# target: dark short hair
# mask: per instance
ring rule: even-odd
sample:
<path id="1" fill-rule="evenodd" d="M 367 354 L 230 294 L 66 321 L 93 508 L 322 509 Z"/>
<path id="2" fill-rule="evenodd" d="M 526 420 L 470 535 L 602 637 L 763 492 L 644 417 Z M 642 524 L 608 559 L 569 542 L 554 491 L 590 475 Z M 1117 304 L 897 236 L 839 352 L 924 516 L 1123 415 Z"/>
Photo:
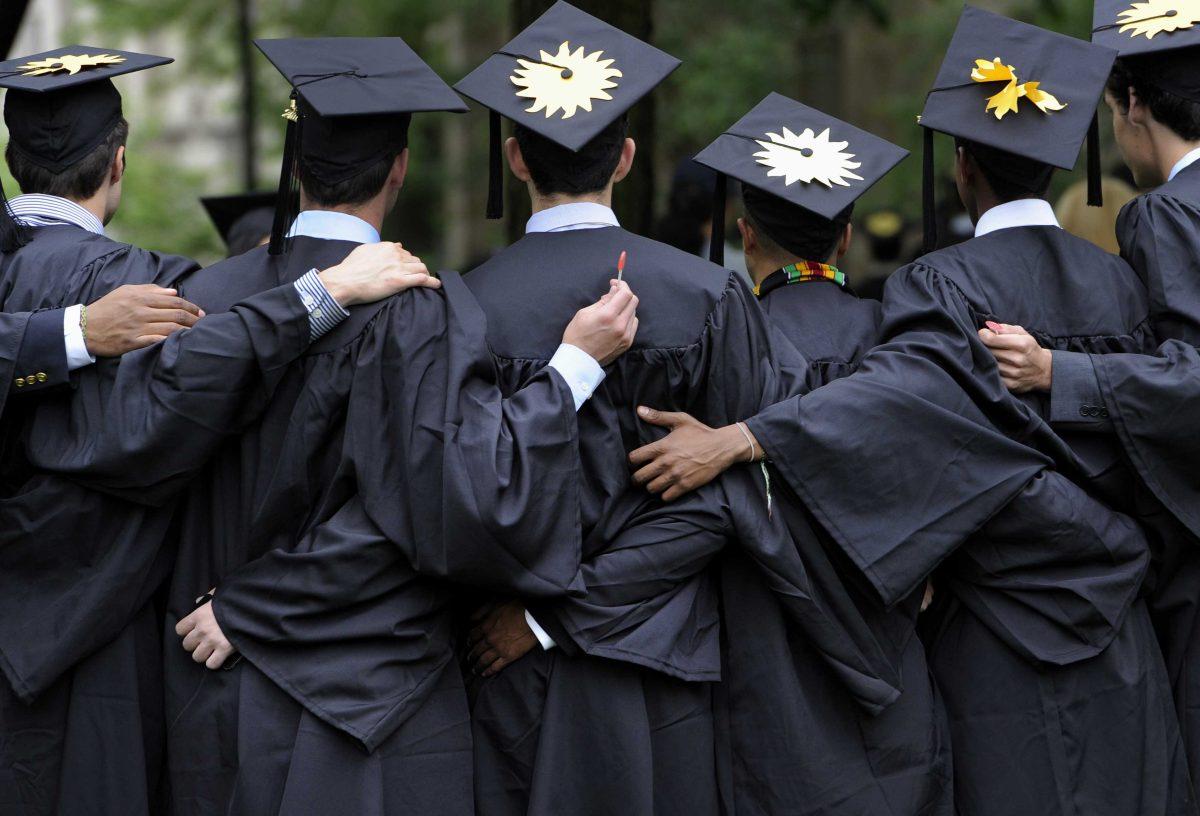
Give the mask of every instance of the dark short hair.
<path id="1" fill-rule="evenodd" d="M 374 198 L 382 189 L 392 169 L 395 160 L 408 146 L 408 131 L 412 116 L 402 116 L 400 125 L 395 129 L 396 137 L 385 154 L 364 170 L 349 178 L 335 183 L 326 183 L 310 170 L 302 158 L 299 162 L 299 180 L 308 198 L 315 204 L 322 207 L 349 206 L 361 204 Z"/>
<path id="2" fill-rule="evenodd" d="M 1138 96 L 1149 109 L 1154 119 L 1185 141 L 1200 141 L 1200 104 L 1163 90 L 1150 81 L 1138 75 L 1125 60 L 1118 59 L 1107 81 L 1107 90 L 1116 100 L 1123 113 L 1128 112 L 1129 88 L 1133 87 Z"/>
<path id="3" fill-rule="evenodd" d="M 102 142 L 81 159 L 61 172 L 52 172 L 36 164 L 13 148 L 11 140 L 6 150 L 6 160 L 11 173 L 24 193 L 49 195 L 76 200 L 88 199 L 98 191 L 105 181 L 119 148 L 127 143 L 129 128 L 128 122 L 122 118 L 113 128 Z"/>
<path id="4" fill-rule="evenodd" d="M 743 187 L 743 199 L 747 219 L 768 251 L 783 252 L 807 261 L 824 263 L 834 251 L 855 211 L 853 203 L 830 220 L 807 209 L 747 185 Z"/>
<path id="5" fill-rule="evenodd" d="M 956 137 L 956 146 L 965 149 L 974 159 L 997 197 L 1004 203 L 1029 198 L 1044 198 L 1049 190 L 1055 168 L 1049 164 Z"/>
<path id="6" fill-rule="evenodd" d="M 521 125 L 515 127 L 515 136 L 536 188 L 543 195 L 561 194 L 580 195 L 603 191 L 608 184 L 619 162 L 628 132 L 628 118 L 622 114 L 576 153 Z"/>

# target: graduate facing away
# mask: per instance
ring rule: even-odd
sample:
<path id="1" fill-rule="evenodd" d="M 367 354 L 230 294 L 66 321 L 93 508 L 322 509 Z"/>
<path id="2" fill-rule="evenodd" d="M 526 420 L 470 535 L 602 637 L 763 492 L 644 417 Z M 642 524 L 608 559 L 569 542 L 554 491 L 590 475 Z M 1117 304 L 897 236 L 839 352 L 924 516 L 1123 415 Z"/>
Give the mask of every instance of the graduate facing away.
<path id="1" fill-rule="evenodd" d="M 1071 166 L 1088 130 L 1115 53 L 968 7 L 962 17 L 921 122 L 957 137 L 956 173 L 964 203 L 978 222 L 974 240 L 928 255 L 892 276 L 885 291 L 881 341 L 852 375 L 769 409 L 745 423 L 783 477 L 801 493 L 839 547 L 885 603 L 892 606 L 932 576 L 939 593 L 931 614 L 930 662 L 950 717 L 957 810 L 969 814 L 1068 813 L 1191 813 L 1195 809 L 1161 657 L 1141 591 L 1149 560 L 1148 536 L 1130 517 L 1129 471 L 1112 444 L 1053 433 L 1041 403 L 1009 396 L 977 331 L 998 314 L 1018 314 L 1044 337 L 1076 350 L 1141 349 L 1150 343 L 1145 292 L 1129 266 L 1059 229 L 1044 195 L 1054 168 Z M 660 489 L 705 482 L 708 469 L 681 466 L 677 457 L 735 461 L 731 430 L 712 431 L 691 424 L 636 456 Z M 1012 93 L 1024 80 L 1049 95 Z M 1113 709 L 1132 713 L 1114 721 Z"/>
<path id="2" fill-rule="evenodd" d="M 1200 498 L 1195 427 L 1200 417 L 1200 280 L 1200 251 L 1195 235 L 1200 215 L 1200 32 L 1193 27 L 1173 25 L 1173 15 L 1104 0 L 1095 4 L 1093 41 L 1120 50 L 1105 92 L 1118 148 L 1140 187 L 1152 190 L 1124 207 L 1117 225 L 1121 254 L 1148 288 L 1150 324 L 1158 347 L 1155 354 L 1121 354 L 1121 347 L 1086 353 L 1061 349 L 1001 314 L 983 338 L 996 355 L 1005 383 L 1017 393 L 1035 392 L 1046 402 L 1055 427 L 1115 437 L 1138 476 L 1135 484 L 1140 520 L 1155 532 L 1155 567 L 1147 580 L 1147 592 L 1171 680 L 1194 784 L 1200 779 L 1200 724 L 1192 700 L 1200 677 L 1200 654 L 1197 650 L 1200 596 L 1200 561 L 1195 550 L 1200 529 Z"/>
<path id="3" fill-rule="evenodd" d="M 739 766 L 752 758 L 736 753 L 712 681 L 726 678 L 721 640 L 747 638 L 740 629 L 726 631 L 720 619 L 727 548 L 736 550 L 741 575 L 805 644 L 810 688 L 838 695 L 848 728 L 857 728 L 858 712 L 880 713 L 901 698 L 895 632 L 854 603 L 796 497 L 768 489 L 759 470 L 741 469 L 685 501 L 666 506 L 630 485 L 626 452 L 653 439 L 657 431 L 636 419 L 635 405 L 651 400 L 728 424 L 803 388 L 809 365 L 793 348 L 771 344 L 772 328 L 736 273 L 622 229 L 610 206 L 636 155 L 624 113 L 676 65 L 670 57 L 561 2 L 459 84 L 459 90 L 515 123 L 515 135 L 503 144 L 509 167 L 529 191 L 534 210 L 525 237 L 465 277 L 487 316 L 488 339 L 506 394 L 513 391 L 552 356 L 555 326 L 626 256 L 625 278 L 638 288 L 640 331 L 634 347 L 612 366 L 579 418 L 581 467 L 587 489 L 580 498 L 586 598 L 546 603 L 528 597 L 492 598 L 478 616 L 470 659 L 480 676 L 472 690 L 477 812 L 485 814 L 563 813 L 715 814 L 759 800 L 771 811 L 769 783 Z M 870 785 L 859 801 L 881 806 L 886 797 L 861 765 L 855 779 L 828 796 L 825 808 L 860 784 Z M 606 78 L 602 88 L 574 83 L 584 70 Z M 904 757 L 896 763 L 923 766 L 927 756 Z M 736 724 L 744 737 L 752 721 L 745 716 Z M 556 262 L 571 257 L 569 274 Z M 772 637 L 783 623 L 768 621 Z"/>
<path id="4" fill-rule="evenodd" d="M 447 272 L 441 292 L 426 289 L 353 311 L 297 361 L 285 368 L 259 422 L 222 450 L 187 492 L 180 518 L 180 547 L 168 603 L 166 670 L 171 807 L 179 814 L 472 814 L 471 735 L 452 622 L 458 584 L 547 598 L 579 591 L 580 537 L 574 509 L 579 491 L 576 410 L 588 397 L 576 384 L 629 346 L 635 329 L 636 297 L 607 278 L 591 299 L 612 291 L 567 326 L 565 349 L 507 400 L 496 390 L 478 308 L 457 276 Z M 257 44 L 292 85 L 295 96 L 272 242 L 187 278 L 183 289 L 213 313 L 239 298 L 289 280 L 377 239 L 382 221 L 398 200 L 409 167 L 407 131 L 413 112 L 463 109 L 460 99 L 399 39 L 262 40 Z M 532 502 L 553 512 L 531 513 Z"/>

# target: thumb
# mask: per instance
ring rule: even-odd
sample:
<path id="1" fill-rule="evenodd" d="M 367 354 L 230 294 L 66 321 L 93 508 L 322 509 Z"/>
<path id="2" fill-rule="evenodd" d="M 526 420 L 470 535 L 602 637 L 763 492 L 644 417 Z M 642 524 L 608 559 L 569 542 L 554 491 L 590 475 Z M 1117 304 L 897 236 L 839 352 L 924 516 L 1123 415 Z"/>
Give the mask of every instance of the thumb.
<path id="1" fill-rule="evenodd" d="M 686 415 L 680 413 L 659 411 L 645 406 L 638 407 L 638 416 L 644 421 L 656 426 L 672 429 L 679 425 Z"/>

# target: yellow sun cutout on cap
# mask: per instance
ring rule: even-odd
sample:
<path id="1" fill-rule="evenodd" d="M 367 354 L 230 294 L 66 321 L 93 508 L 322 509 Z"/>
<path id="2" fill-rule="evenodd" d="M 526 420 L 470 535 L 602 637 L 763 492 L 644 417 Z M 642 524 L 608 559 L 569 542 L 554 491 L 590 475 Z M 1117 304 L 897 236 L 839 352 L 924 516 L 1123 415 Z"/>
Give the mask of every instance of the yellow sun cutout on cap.
<path id="1" fill-rule="evenodd" d="M 1130 32 L 1131 37 L 1143 35 L 1150 39 L 1161 33 L 1169 33 L 1179 30 L 1189 29 L 1200 22 L 1200 0 L 1148 0 L 1144 2 L 1134 2 L 1129 9 L 1119 13 L 1117 23 L 1122 25 L 1118 33 Z"/>
<path id="2" fill-rule="evenodd" d="M 554 56 L 542 50 L 538 61 L 517 58 L 520 66 L 510 78 L 513 84 L 521 88 L 515 95 L 533 100 L 533 106 L 525 110 L 529 113 L 545 111 L 545 117 L 550 118 L 561 109 L 563 119 L 570 119 L 580 108 L 591 113 L 593 101 L 611 101 L 612 97 L 607 91 L 618 86 L 612 80 L 623 76 L 621 71 L 611 67 L 616 60 L 602 60 L 602 50 L 585 56 L 584 46 L 571 52 L 569 42 L 564 42 Z"/>
<path id="3" fill-rule="evenodd" d="M 85 55 L 67 55 L 29 62 L 16 69 L 24 72 L 23 76 L 37 76 L 61 72 L 65 72 L 69 75 L 78 74 L 81 70 L 118 64 L 125 62 L 125 57 L 111 54 Z"/>
<path id="4" fill-rule="evenodd" d="M 809 183 L 816 181 L 830 188 L 834 185 L 849 186 L 849 180 L 864 180 L 852 171 L 860 168 L 862 163 L 853 161 L 855 154 L 843 152 L 848 146 L 849 142 L 834 142 L 830 140 L 830 129 L 824 130 L 819 136 L 810 128 L 797 135 L 785 126 L 782 134 L 768 133 L 769 141 L 755 140 L 764 150 L 754 154 L 760 164 L 769 168 L 768 177 L 783 177 L 785 185 L 789 186 L 798 181 Z"/>

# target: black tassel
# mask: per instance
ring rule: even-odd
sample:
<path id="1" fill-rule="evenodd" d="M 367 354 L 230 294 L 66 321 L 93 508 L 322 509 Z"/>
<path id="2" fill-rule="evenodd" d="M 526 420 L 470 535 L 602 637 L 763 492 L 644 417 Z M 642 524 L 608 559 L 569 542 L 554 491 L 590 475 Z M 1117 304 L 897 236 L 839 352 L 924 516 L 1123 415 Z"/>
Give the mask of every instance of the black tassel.
<path id="1" fill-rule="evenodd" d="M 0 184 L 0 251 L 7 253 L 12 252 L 25 245 L 28 241 L 28 230 L 13 217 L 2 184 Z"/>
<path id="2" fill-rule="evenodd" d="M 489 220 L 498 220 L 504 217 L 504 184 L 502 160 L 502 139 L 501 118 L 499 113 L 491 110 L 489 118 L 489 189 L 486 215 Z"/>
<path id="3" fill-rule="evenodd" d="M 1098 112 L 1093 117 L 1087 136 L 1088 205 L 1094 207 L 1103 207 L 1103 182 L 1102 178 L 1099 121 Z"/>
<path id="4" fill-rule="evenodd" d="M 273 223 L 268 252 L 273 256 L 283 255 L 286 250 L 286 237 L 295 214 L 293 210 L 297 209 L 295 187 L 298 183 L 297 170 L 299 144 L 300 112 L 296 110 L 294 119 L 289 118 L 286 131 L 283 157 Z"/>
<path id="5" fill-rule="evenodd" d="M 727 203 L 727 176 L 723 173 L 717 173 L 713 201 L 709 261 L 724 267 L 725 219 Z"/>
<path id="6" fill-rule="evenodd" d="M 936 177 L 934 159 L 934 131 L 925 126 L 923 137 L 923 195 L 924 253 L 934 252 L 938 247 L 938 234 L 936 204 Z"/>

